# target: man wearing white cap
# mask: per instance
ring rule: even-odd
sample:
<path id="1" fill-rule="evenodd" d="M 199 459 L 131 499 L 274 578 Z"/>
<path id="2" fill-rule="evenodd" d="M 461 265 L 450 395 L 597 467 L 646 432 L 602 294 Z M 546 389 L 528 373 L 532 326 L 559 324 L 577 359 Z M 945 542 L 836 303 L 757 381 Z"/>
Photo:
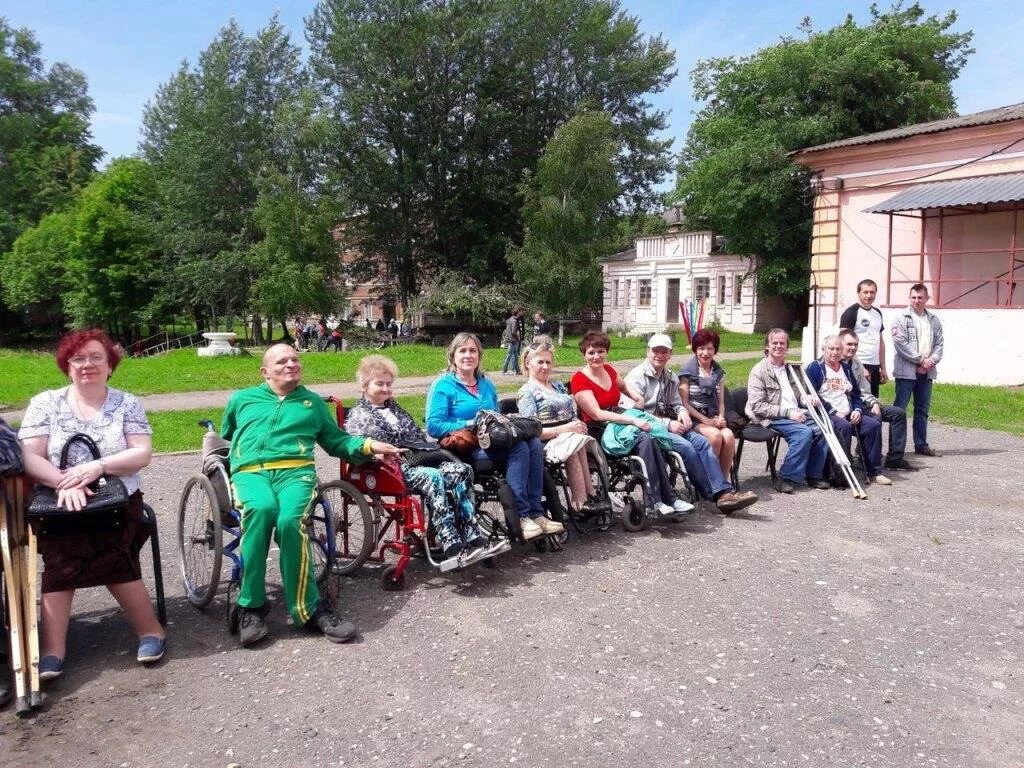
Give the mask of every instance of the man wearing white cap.
<path id="1" fill-rule="evenodd" d="M 690 479 L 703 496 L 714 501 L 722 512 L 732 512 L 754 504 L 759 498 L 750 491 L 738 493 L 723 475 L 719 462 L 706 439 L 693 428 L 692 421 L 680 397 L 678 376 L 670 371 L 667 364 L 671 356 L 673 343 L 671 337 L 662 333 L 655 333 L 648 342 L 647 360 L 630 371 L 625 378 L 631 386 L 642 393 L 645 401 L 644 410 L 664 420 L 676 450 L 681 456 Z"/>

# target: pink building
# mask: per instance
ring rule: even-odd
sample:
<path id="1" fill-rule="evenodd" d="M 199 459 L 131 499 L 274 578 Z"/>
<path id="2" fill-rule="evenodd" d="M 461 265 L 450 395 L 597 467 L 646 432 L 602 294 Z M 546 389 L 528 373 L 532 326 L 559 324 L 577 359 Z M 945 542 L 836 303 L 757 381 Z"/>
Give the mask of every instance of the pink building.
<path id="1" fill-rule="evenodd" d="M 946 354 L 939 366 L 939 381 L 991 385 L 1024 384 L 1024 103 L 972 114 L 842 140 L 794 152 L 793 159 L 813 172 L 814 210 L 809 324 L 803 341 L 804 356 L 820 348 L 819 340 L 833 330 L 844 308 L 856 302 L 856 285 L 861 279 L 872 278 L 879 286 L 877 303 L 888 321 L 906 306 L 910 286 L 920 281 L 929 287 L 930 305 L 943 322 Z M 886 345 L 891 361 L 892 344 Z"/>

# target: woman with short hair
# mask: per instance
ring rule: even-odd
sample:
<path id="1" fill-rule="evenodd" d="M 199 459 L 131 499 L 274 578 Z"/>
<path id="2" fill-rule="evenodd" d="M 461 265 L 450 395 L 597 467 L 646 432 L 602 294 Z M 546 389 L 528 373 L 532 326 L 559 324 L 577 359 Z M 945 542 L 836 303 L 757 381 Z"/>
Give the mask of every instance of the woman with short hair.
<path id="1" fill-rule="evenodd" d="M 485 548 L 488 542 L 477 524 L 472 469 L 462 462 L 444 461 L 435 466 L 412 466 L 404 460 L 401 464 L 402 474 L 409 489 L 420 494 L 432 522 L 438 544 L 447 558 Z M 401 447 L 417 450 L 430 450 L 426 434 L 416 425 L 411 415 L 393 399 L 393 386 L 398 373 L 397 365 L 386 356 L 370 355 L 361 360 L 355 376 L 363 394 L 358 403 L 346 413 L 345 428 L 351 434 L 369 437 Z"/>
<path id="2" fill-rule="evenodd" d="M 646 420 L 626 414 L 618 406 L 621 393 L 633 400 L 635 408 L 643 410 L 645 402 L 643 395 L 635 390 L 606 361 L 611 341 L 606 333 L 599 331 L 589 331 L 580 341 L 579 347 L 584 356 L 585 364 L 571 379 L 570 384 L 576 402 L 591 435 L 600 440 L 607 424 L 614 423 L 636 426 L 640 431 L 631 452 L 641 458 L 647 468 L 647 481 L 643 487 L 645 504 L 649 510 L 663 517 L 690 511 L 693 507 L 677 497 L 672 487 L 666 462 L 661 450 L 649 435 L 651 424 Z"/>
<path id="3" fill-rule="evenodd" d="M 731 472 L 736 446 L 735 435 L 726 422 L 725 413 L 725 371 L 715 359 L 720 347 L 720 336 L 714 331 L 703 327 L 692 336 L 691 347 L 695 355 L 681 367 L 679 372 L 680 382 L 679 392 L 683 404 L 687 409 L 698 432 L 706 438 L 719 461 L 723 476 L 728 478 Z"/>
<path id="4" fill-rule="evenodd" d="M 151 429 L 138 398 L 107 385 L 122 357 L 120 350 L 102 329 L 72 331 L 58 342 L 56 364 L 70 379 L 70 386 L 42 392 L 31 399 L 19 429 L 27 475 L 36 482 L 56 489 L 58 504 L 72 511 L 84 509 L 91 494 L 90 485 L 106 474 L 120 477 L 129 495 L 124 525 L 83 530 L 78 532 L 38 538 L 43 561 L 39 673 L 42 680 L 53 679 L 63 673 L 67 632 L 76 589 L 105 585 L 125 612 L 139 639 L 137 660 L 143 663 L 156 662 L 165 652 L 165 631 L 158 621 L 141 574 L 139 553 L 149 534 L 149 524 L 144 521 L 139 471 L 150 463 L 152 452 Z M 82 460 L 63 470 L 59 469 L 62 450 L 70 438 L 81 432 L 96 442 L 101 458 Z"/>

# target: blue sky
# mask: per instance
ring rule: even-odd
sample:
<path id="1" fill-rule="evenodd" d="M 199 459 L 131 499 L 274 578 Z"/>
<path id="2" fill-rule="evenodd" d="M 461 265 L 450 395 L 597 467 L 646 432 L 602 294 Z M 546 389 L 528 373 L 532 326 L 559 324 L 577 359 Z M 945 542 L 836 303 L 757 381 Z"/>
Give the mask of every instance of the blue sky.
<path id="1" fill-rule="evenodd" d="M 96 107 L 93 123 L 94 138 L 110 156 L 133 154 L 137 145 L 143 107 L 161 83 L 169 79 L 184 58 L 194 62 L 225 22 L 235 17 L 250 34 L 261 28 L 276 10 L 296 41 L 304 45 L 303 20 L 315 5 L 311 0 L 296 3 L 267 0 L 179 0 L 169 3 L 150 0 L 5 0 L 0 12 L 12 26 L 32 28 L 42 45 L 46 63 L 62 60 L 85 72 Z M 674 151 L 680 149 L 697 106 L 694 102 L 688 73 L 699 59 L 715 56 L 746 55 L 796 32 L 802 18 L 810 15 L 817 29 L 835 25 L 851 11 L 859 21 L 868 19 L 869 2 L 721 0 L 717 2 L 622 0 L 622 9 L 639 18 L 644 33 L 661 35 L 676 52 L 678 74 L 669 90 L 651 99 L 659 107 L 668 111 Z M 1018 55 L 1019 42 L 1024 39 L 1024 18 L 1018 0 L 960 0 L 959 4 L 921 0 L 927 12 L 943 15 L 950 10 L 958 10 L 957 31 L 973 30 L 975 52 L 954 87 L 961 114 L 1024 101 L 1024 58 Z"/>

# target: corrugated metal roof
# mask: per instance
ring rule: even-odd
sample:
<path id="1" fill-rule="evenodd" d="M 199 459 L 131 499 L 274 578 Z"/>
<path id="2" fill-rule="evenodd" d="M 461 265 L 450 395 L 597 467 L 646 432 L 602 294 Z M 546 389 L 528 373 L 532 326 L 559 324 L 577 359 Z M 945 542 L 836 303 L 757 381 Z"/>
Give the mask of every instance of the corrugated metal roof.
<path id="1" fill-rule="evenodd" d="M 912 125 L 880 132 L 866 134 L 798 150 L 790 153 L 795 156 L 843 147 L 887 142 L 925 134 L 936 133 L 959 128 L 978 126 L 1015 120 L 1024 119 L 1024 102 L 966 115 Z"/>
<path id="2" fill-rule="evenodd" d="M 991 203 L 1012 202 L 1024 200 L 1024 173 L 974 177 L 918 184 L 899 193 L 884 202 L 869 208 L 864 212 L 883 213 Z"/>

